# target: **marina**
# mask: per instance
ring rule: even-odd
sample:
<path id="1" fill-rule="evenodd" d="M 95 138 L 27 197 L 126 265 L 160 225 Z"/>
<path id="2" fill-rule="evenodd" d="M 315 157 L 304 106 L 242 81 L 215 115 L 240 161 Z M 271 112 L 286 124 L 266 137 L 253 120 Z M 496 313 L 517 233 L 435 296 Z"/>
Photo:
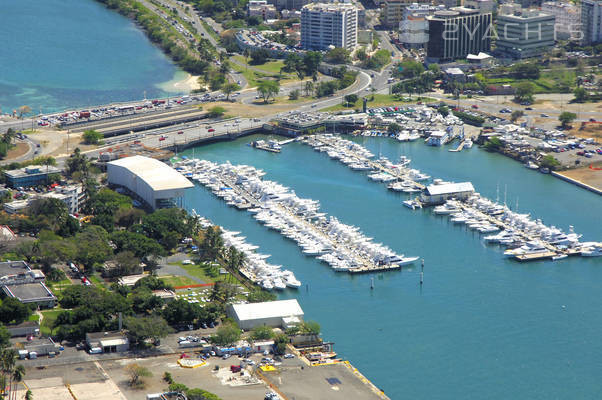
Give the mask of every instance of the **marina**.
<path id="1" fill-rule="evenodd" d="M 580 236 L 571 231 L 568 235 L 554 226 L 546 227 L 541 220 L 532 220 L 528 214 L 519 214 L 511 211 L 508 206 L 495 203 L 475 192 L 471 183 L 456 184 L 437 179 L 432 180 L 433 184 L 428 187 L 416 181 L 424 182 L 430 180 L 429 176 L 409 167 L 411 160 L 402 154 L 398 165 L 391 162 L 384 156 L 375 161 L 371 160 L 374 156 L 369 150 L 354 142 L 331 134 L 321 134 L 305 137 L 302 141 L 321 153 L 326 153 L 331 159 L 340 161 L 353 170 L 367 172 L 369 179 L 379 182 L 390 182 L 387 187 L 394 192 L 423 193 L 418 199 L 403 201 L 403 205 L 413 210 L 420 209 L 425 205 L 443 203 L 434 207 L 433 213 L 437 215 L 448 215 L 452 222 L 464 224 L 470 229 L 486 234 L 502 230 L 504 234 L 504 240 L 485 240 L 489 242 L 495 242 L 510 248 L 505 254 L 519 261 L 533 261 L 543 259 L 562 260 L 564 255 L 580 255 L 582 249 L 587 249 L 578 240 Z M 470 139 L 461 141 L 458 149 L 463 148 Z"/>
<path id="2" fill-rule="evenodd" d="M 284 236 L 297 243 L 304 255 L 315 257 L 330 266 L 334 271 L 345 271 L 351 273 L 363 273 L 399 269 L 416 261 L 419 257 L 408 257 L 394 252 L 386 246 L 372 242 L 372 238 L 364 236 L 357 227 L 345 224 L 334 217 L 319 211 L 319 202 L 314 200 L 299 198 L 290 189 L 275 182 L 261 179 L 265 172 L 246 165 L 218 164 L 203 160 L 183 160 L 175 163 L 175 167 L 181 170 L 193 180 L 209 188 L 216 196 L 225 200 L 227 204 L 252 213 L 255 219 L 267 227 L 279 232 Z"/>
<path id="3" fill-rule="evenodd" d="M 244 255 L 242 265 L 238 271 L 246 278 L 267 290 L 282 290 L 288 288 L 298 289 L 301 285 L 301 281 L 297 280 L 293 272 L 289 270 L 282 270 L 280 266 L 268 264 L 265 260 L 271 256 L 256 252 L 258 246 L 247 243 L 244 236 L 239 236 L 241 232 L 231 231 L 220 228 L 223 241 L 226 248 L 233 247 Z M 204 229 L 214 225 L 208 220 L 199 216 L 193 208 L 191 214 L 199 219 L 200 224 Z"/>
<path id="4" fill-rule="evenodd" d="M 596 330 L 583 322 L 583 312 L 594 325 L 602 323 L 599 312 L 602 302 L 596 295 L 597 281 L 602 278 L 599 257 L 568 257 L 557 261 L 543 260 L 522 264 L 502 255 L 505 247 L 487 244 L 484 238 L 497 232 L 482 234 L 426 209 L 412 212 L 400 204 L 404 197 L 371 182 L 365 176 L 299 142 L 287 145 L 282 157 L 246 146 L 249 141 L 266 138 L 259 135 L 195 148 L 196 156 L 217 163 L 249 164 L 264 170 L 271 179 L 290 187 L 301 197 L 320 200 L 320 209 L 362 229 L 363 233 L 390 247 L 425 257 L 424 284 L 419 286 L 420 265 L 382 274 L 357 275 L 339 273 L 298 251 L 298 245 L 274 230 L 258 224 L 251 213 L 242 213 L 199 185 L 186 197 L 186 204 L 231 230 L 240 231 L 270 256 L 271 264 L 286 265 L 303 283 L 301 290 L 279 292 L 279 298 L 297 298 L 305 310 L 321 322 L 323 332 L 337 342 L 337 352 L 347 358 L 393 400 L 410 396 L 421 398 L 461 398 L 469 391 L 480 397 L 503 399 L 510 395 L 539 399 L 576 396 L 585 398 L 600 387 L 595 377 L 596 360 L 602 349 L 595 340 Z M 412 159 L 412 165 L 429 175 L 446 180 L 471 181 L 484 198 L 496 199 L 496 186 L 500 187 L 502 204 L 507 183 L 507 203 L 512 210 L 552 223 L 567 232 L 571 224 L 582 235 L 581 243 L 595 240 L 601 232 L 590 211 L 599 205 L 599 196 L 542 174 L 531 174 L 524 167 L 501 156 L 473 149 L 459 154 L 449 153 L 446 148 L 426 146 L 421 141 L 401 142 L 391 138 L 357 136 L 347 138 L 374 153 L 396 161 L 403 155 Z M 386 352 L 375 351 L 368 346 L 357 346 L 357 337 L 377 337 Z M 448 373 L 455 368 L 472 383 L 460 382 Z M 558 380 L 558 375 L 583 377 L 579 382 Z M 567 339 L 576 334 L 586 339 L 587 343 Z M 529 329 L 503 330 L 506 326 L 523 326 Z M 552 201 L 541 201 L 548 193 L 554 193 Z M 506 377 L 503 385 L 492 374 Z M 552 369 L 540 369 L 541 362 L 549 364 Z M 398 363 L 398 357 L 409 359 L 407 363 Z M 374 279 L 374 290 L 370 289 L 370 277 Z M 475 361 L 484 366 L 474 369 Z M 516 210 L 517 195 L 520 208 Z"/>

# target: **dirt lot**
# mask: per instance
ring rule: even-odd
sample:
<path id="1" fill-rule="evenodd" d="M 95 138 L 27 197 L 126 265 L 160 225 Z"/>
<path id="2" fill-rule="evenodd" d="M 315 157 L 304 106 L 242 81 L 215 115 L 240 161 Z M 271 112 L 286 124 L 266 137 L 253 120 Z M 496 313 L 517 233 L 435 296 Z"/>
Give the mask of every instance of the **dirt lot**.
<path id="1" fill-rule="evenodd" d="M 572 134 L 578 137 L 591 138 L 595 138 L 598 142 L 602 141 L 602 124 L 594 123 L 589 123 L 584 126 L 580 123 L 573 123 L 574 127 L 571 131 L 571 135 Z"/>
<path id="2" fill-rule="evenodd" d="M 560 174 L 579 181 L 596 188 L 602 191 L 602 170 L 596 170 L 591 168 L 602 168 L 602 161 L 597 161 L 599 162 L 592 163 L 590 169 L 590 165 L 585 167 L 561 172 Z"/>
<path id="3" fill-rule="evenodd" d="M 8 151 L 6 156 L 5 159 L 14 159 L 22 156 L 27 153 L 29 149 L 29 145 L 25 143 L 21 142 L 19 142 L 13 148 Z"/>

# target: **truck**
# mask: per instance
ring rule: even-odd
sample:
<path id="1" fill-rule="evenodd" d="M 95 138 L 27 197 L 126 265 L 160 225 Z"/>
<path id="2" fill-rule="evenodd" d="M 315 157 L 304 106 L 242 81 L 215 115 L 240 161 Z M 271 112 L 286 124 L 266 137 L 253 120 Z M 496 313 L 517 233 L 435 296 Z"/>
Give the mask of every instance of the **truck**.
<path id="1" fill-rule="evenodd" d="M 79 117 L 80 119 L 83 118 L 89 118 L 91 114 L 89 111 L 82 111 L 79 113 Z"/>

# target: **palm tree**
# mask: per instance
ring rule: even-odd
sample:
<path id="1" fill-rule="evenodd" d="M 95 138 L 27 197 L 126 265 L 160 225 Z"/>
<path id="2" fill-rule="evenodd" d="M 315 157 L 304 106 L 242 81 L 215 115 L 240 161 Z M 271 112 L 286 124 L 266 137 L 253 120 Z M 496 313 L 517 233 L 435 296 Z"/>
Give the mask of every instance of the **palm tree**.
<path id="1" fill-rule="evenodd" d="M 314 88 L 314 84 L 313 81 L 306 81 L 305 86 L 306 96 L 310 96 L 310 93 L 313 92 Z"/>
<path id="2" fill-rule="evenodd" d="M 24 376 L 25 376 L 25 368 L 23 365 L 19 364 L 14 368 L 11 379 L 16 383 L 18 383 L 22 381 Z M 16 400 L 16 391 L 15 389 L 13 399 Z M 9 394 L 9 398 L 10 400 L 10 396 Z"/>
<path id="3" fill-rule="evenodd" d="M 9 393 L 11 392 L 12 386 L 13 373 L 15 369 L 16 359 L 17 355 L 17 351 L 13 349 L 4 349 L 0 356 L 0 368 L 2 375 L 4 383 L 6 383 L 6 378 L 9 377 Z"/>

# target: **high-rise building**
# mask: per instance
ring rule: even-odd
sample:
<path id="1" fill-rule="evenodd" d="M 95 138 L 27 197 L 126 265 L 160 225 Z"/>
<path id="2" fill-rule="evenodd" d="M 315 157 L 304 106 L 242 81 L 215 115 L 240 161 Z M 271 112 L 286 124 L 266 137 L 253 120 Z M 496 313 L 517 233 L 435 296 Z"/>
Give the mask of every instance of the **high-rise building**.
<path id="1" fill-rule="evenodd" d="M 436 12 L 427 18 L 429 26 L 429 40 L 427 46 L 427 59 L 432 62 L 450 61 L 464 58 L 469 54 L 477 54 L 481 52 L 489 52 L 491 47 L 491 38 L 492 34 L 492 13 L 481 13 L 477 10 L 460 7 L 456 7 L 449 10 Z"/>
<path id="2" fill-rule="evenodd" d="M 435 6 L 427 4 L 418 4 L 414 3 L 405 8 L 403 18 L 399 25 L 399 40 L 406 48 L 422 48 L 426 46 L 429 37 L 427 16 L 432 15 L 437 11 L 445 10 L 445 6 L 441 5 Z"/>
<path id="3" fill-rule="evenodd" d="M 497 9 L 497 4 L 495 0 L 465 0 L 463 4 L 464 7 L 476 9 L 484 13 L 493 12 Z"/>
<path id="4" fill-rule="evenodd" d="M 581 5 L 581 19 L 583 38 L 582 43 L 586 45 L 602 42 L 602 0 L 582 0 Z"/>
<path id="5" fill-rule="evenodd" d="M 501 12 L 497 19 L 497 32 L 498 38 L 496 42 L 496 53 L 502 56 L 518 59 L 534 57 L 539 56 L 553 46 L 555 41 L 554 34 L 555 17 L 553 15 L 545 14 L 536 9 L 522 10 L 518 12 L 515 10 L 511 13 L 506 13 L 506 9 L 502 7 Z"/>
<path id="6" fill-rule="evenodd" d="M 396 28 L 403 18 L 404 12 L 405 9 L 413 4 L 422 3 L 430 4 L 430 0 L 385 0 L 383 7 L 383 17 L 382 24 L 388 27 L 392 27 Z"/>
<path id="7" fill-rule="evenodd" d="M 577 6 L 571 3 L 557 2 L 550 1 L 542 3 L 541 11 L 546 14 L 553 15 L 555 18 L 555 31 L 557 40 L 574 39 L 581 39 L 577 32 L 581 32 L 581 12 Z"/>
<path id="8" fill-rule="evenodd" d="M 345 48 L 352 51 L 357 46 L 358 21 L 358 14 L 357 9 L 353 4 L 336 3 L 332 4 L 316 3 L 312 3 L 303 7 L 301 14 L 301 45 L 304 49 L 313 50 L 326 50 L 332 46 Z"/>

